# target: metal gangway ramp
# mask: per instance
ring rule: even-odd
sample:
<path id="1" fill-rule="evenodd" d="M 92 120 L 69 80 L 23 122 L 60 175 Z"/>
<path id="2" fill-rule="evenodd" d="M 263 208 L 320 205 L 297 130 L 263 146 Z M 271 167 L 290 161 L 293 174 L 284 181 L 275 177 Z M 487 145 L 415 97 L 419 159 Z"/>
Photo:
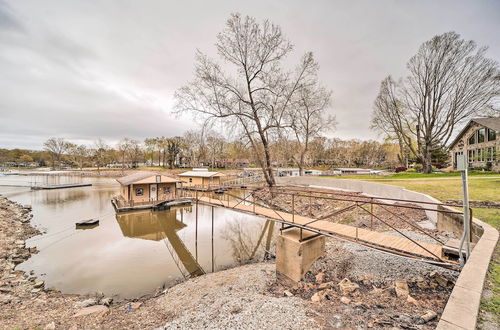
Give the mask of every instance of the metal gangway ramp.
<path id="1" fill-rule="evenodd" d="M 412 238 L 396 228 L 374 213 L 370 205 L 377 205 L 381 207 L 394 207 L 394 204 L 383 202 L 384 198 L 359 196 L 358 198 L 339 192 L 326 197 L 313 196 L 312 190 L 290 189 L 283 191 L 278 188 L 273 194 L 283 194 L 292 196 L 292 200 L 299 193 L 308 193 L 311 198 L 321 198 L 333 200 L 352 202 L 353 204 L 341 210 L 320 218 L 314 218 L 296 214 L 292 208 L 292 212 L 287 212 L 273 207 L 268 203 L 264 205 L 253 198 L 251 193 L 263 187 L 239 189 L 239 192 L 248 192 L 242 197 L 227 191 L 222 195 L 214 194 L 210 191 L 188 192 L 193 201 L 232 209 L 242 212 L 258 215 L 282 224 L 282 230 L 293 228 L 299 228 L 302 236 L 302 230 L 330 237 L 341 239 L 394 254 L 400 255 L 448 267 L 455 267 L 459 261 L 450 259 L 444 255 L 443 250 L 444 242 L 414 225 L 415 231 L 420 232 L 432 238 L 436 243 L 423 242 Z M 343 212 L 355 208 L 360 208 L 369 215 L 385 224 L 401 235 L 399 236 L 339 223 L 328 220 Z M 456 214 L 463 214 L 459 211 L 439 210 L 423 207 L 399 205 L 397 207 L 419 208 L 424 210 Z M 434 204 L 428 202 L 412 201 L 405 201 L 420 204 Z M 396 199 L 386 198 L 390 200 L 401 201 Z"/>

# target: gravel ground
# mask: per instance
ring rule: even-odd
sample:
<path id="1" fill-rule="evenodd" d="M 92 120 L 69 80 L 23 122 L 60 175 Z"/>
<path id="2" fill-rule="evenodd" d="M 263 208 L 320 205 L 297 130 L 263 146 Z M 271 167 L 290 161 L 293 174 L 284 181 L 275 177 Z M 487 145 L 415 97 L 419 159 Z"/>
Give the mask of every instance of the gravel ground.
<path id="1" fill-rule="evenodd" d="M 334 265 L 342 264 L 348 270 L 344 276 L 356 279 L 361 279 L 369 275 L 374 277 L 373 283 L 384 283 L 398 279 L 405 279 L 409 280 L 424 276 L 425 274 L 436 271 L 454 281 L 458 277 L 459 273 L 426 263 L 411 259 L 389 254 L 363 246 L 357 244 L 346 242 L 341 242 L 334 240 L 328 240 L 326 246 L 326 253 L 327 257 L 320 260 L 313 266 L 312 272 L 319 271 L 330 267 L 337 268 Z"/>
<path id="2" fill-rule="evenodd" d="M 420 277 L 432 271 L 437 271 L 451 279 L 457 279 L 459 272 L 445 269 L 441 267 L 422 262 L 412 259 L 390 254 L 353 243 L 345 242 L 340 245 L 346 254 L 338 258 L 344 258 L 348 257 L 351 262 L 350 275 L 356 278 L 371 274 L 381 281 L 400 278 L 409 279 L 413 279 L 420 276 Z M 404 234 L 413 239 L 424 242 L 431 243 L 435 243 L 435 241 L 425 235 L 405 230 L 401 230 Z M 334 249 L 329 254 L 333 256 L 339 253 L 334 251 L 340 246 L 332 240 L 327 249 Z M 396 232 L 390 231 L 385 233 L 400 237 L 401 235 Z"/>
<path id="3" fill-rule="evenodd" d="M 164 310 L 169 311 L 177 317 L 161 329 L 201 329 L 205 328 L 228 329 L 261 329 L 265 328 L 284 329 L 304 329 L 319 328 L 307 307 L 307 302 L 297 297 L 286 298 L 270 296 L 267 292 L 268 286 L 276 280 L 275 265 L 261 263 L 244 266 L 229 270 L 200 277 L 178 285 L 171 290 L 157 302 Z"/>

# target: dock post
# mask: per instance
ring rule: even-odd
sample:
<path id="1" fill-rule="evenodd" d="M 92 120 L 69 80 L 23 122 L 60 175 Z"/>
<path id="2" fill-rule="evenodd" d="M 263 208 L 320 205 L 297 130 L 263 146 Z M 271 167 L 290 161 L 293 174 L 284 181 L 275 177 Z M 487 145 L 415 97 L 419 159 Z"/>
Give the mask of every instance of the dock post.
<path id="1" fill-rule="evenodd" d="M 196 191 L 196 202 L 195 221 L 195 258 L 197 262 L 198 260 L 198 221 L 198 205 L 199 207 L 198 200 L 198 191 Z"/>
<path id="2" fill-rule="evenodd" d="M 214 272 L 214 206 L 212 206 L 211 209 L 211 243 L 212 267 L 212 272 Z"/>

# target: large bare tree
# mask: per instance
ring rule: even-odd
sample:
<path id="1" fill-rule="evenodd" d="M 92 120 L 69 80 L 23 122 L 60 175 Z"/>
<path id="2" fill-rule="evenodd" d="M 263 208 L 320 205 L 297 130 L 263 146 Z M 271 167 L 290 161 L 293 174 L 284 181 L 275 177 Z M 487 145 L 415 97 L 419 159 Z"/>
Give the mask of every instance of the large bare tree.
<path id="1" fill-rule="evenodd" d="M 384 82 L 376 102 L 373 122 L 376 127 L 383 130 L 385 125 L 399 134 L 398 139 L 402 139 L 405 144 L 416 156 L 423 165 L 423 171 L 429 174 L 432 170 L 431 156 L 433 151 L 446 146 L 453 134 L 455 127 L 475 115 L 485 115 L 492 111 L 491 101 L 500 95 L 500 79 L 497 62 L 486 57 L 486 47 L 478 47 L 475 42 L 461 39 L 459 33 L 449 32 L 435 37 L 421 45 L 416 55 L 411 58 L 407 65 L 409 75 L 398 88 L 393 97 L 384 90 Z M 391 93 L 392 85 L 387 81 Z M 393 116 L 398 116 L 394 121 Z"/>
<path id="2" fill-rule="evenodd" d="M 262 168 L 266 183 L 271 186 L 276 184 L 271 166 L 270 142 L 277 134 L 277 130 L 288 125 L 285 121 L 292 105 L 292 99 L 299 90 L 311 80 L 316 63 L 311 54 L 306 54 L 302 59 L 296 71 L 287 71 L 283 69 L 283 60 L 292 50 L 292 45 L 283 35 L 280 27 L 266 20 L 261 25 L 253 18 L 233 13 L 227 21 L 225 29 L 217 35 L 216 49 L 225 67 L 201 52 L 196 52 L 195 80 L 176 92 L 176 108 L 178 112 L 193 112 L 201 115 L 206 121 L 222 120 L 226 126 L 245 134 L 259 164 Z M 224 69 L 233 69 L 231 74 Z"/>

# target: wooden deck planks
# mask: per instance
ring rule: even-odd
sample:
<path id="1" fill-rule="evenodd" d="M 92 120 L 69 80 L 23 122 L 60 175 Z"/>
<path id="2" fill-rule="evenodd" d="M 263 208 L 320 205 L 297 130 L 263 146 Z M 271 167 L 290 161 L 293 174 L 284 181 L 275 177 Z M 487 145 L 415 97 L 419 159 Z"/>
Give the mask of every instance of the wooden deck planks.
<path id="1" fill-rule="evenodd" d="M 307 227 L 334 235 L 342 236 L 351 240 L 358 240 L 373 245 L 395 250 L 422 257 L 435 259 L 437 256 L 442 258 L 442 246 L 435 244 L 431 244 L 423 242 L 418 242 L 422 247 L 404 237 L 400 237 L 351 226 L 332 222 L 324 220 L 316 220 L 308 217 L 297 215 L 293 216 L 292 214 L 281 211 L 275 211 L 271 209 L 259 206 L 247 205 L 233 201 L 222 201 L 218 199 L 206 197 L 199 197 L 199 201 L 203 202 L 218 205 L 252 213 L 279 221 L 293 222 L 302 225 L 309 223 Z"/>

